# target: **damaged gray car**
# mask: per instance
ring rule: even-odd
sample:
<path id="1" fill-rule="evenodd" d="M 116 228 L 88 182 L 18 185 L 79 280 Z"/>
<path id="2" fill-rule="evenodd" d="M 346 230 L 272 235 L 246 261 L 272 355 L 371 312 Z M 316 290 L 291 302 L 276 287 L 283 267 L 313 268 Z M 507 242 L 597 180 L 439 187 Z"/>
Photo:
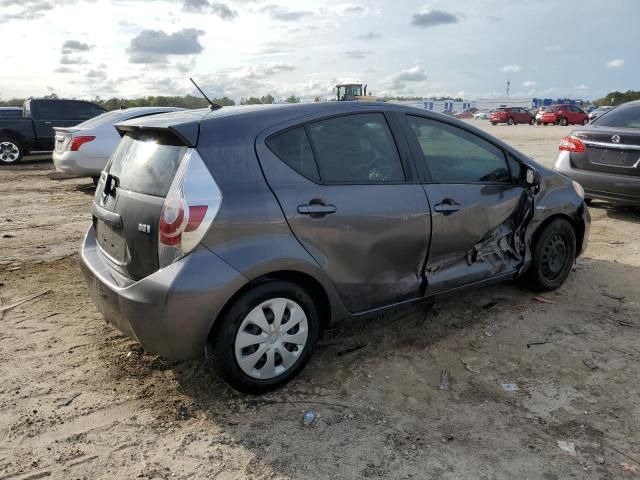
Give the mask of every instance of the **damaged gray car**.
<path id="1" fill-rule="evenodd" d="M 446 115 L 390 104 L 367 102 L 329 102 L 309 104 L 219 108 L 179 112 L 133 120 L 116 126 L 123 137 L 100 178 L 92 208 L 93 222 L 82 245 L 82 267 L 93 299 L 106 319 L 149 351 L 178 361 L 206 355 L 219 375 L 239 391 L 258 393 L 276 388 L 292 379 L 306 365 L 323 331 L 337 320 L 376 314 L 392 307 L 425 301 L 506 280 L 522 278 L 535 290 L 555 290 L 566 280 L 576 257 L 585 249 L 591 222 L 580 185 L 543 167 L 516 150 L 480 130 Z"/>

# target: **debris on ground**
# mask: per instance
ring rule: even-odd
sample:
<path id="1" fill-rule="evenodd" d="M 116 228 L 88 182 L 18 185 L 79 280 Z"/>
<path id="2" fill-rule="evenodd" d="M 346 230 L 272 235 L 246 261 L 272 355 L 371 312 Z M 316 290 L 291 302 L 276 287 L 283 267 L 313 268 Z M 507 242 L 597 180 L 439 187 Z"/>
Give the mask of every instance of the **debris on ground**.
<path id="1" fill-rule="evenodd" d="M 479 374 L 482 367 L 486 366 L 487 362 L 485 361 L 481 361 L 475 357 L 468 357 L 466 358 L 461 358 L 462 363 L 464 364 L 466 369 L 473 373 Z"/>
<path id="2" fill-rule="evenodd" d="M 70 405 L 73 401 L 76 398 L 81 395 L 81 392 L 76 392 L 70 396 L 65 400 L 57 405 L 59 406 L 57 407 L 61 407 Z"/>
<path id="3" fill-rule="evenodd" d="M 303 423 L 306 425 L 311 425 L 317 418 L 317 413 L 313 410 L 309 410 L 304 413 L 303 418 Z"/>
<path id="4" fill-rule="evenodd" d="M 538 342 L 533 342 L 527 343 L 527 348 L 529 348 L 532 346 L 538 345 L 542 345 L 552 343 L 549 341 L 536 341 Z"/>
<path id="5" fill-rule="evenodd" d="M 563 451 L 569 454 L 570 455 L 575 456 L 576 454 L 575 444 L 572 442 L 568 441 L 558 440 L 557 443 L 558 447 Z"/>
<path id="6" fill-rule="evenodd" d="M 505 384 L 501 384 L 502 388 L 505 392 L 509 392 L 518 391 L 519 389 L 519 387 L 514 383 L 507 383 Z"/>
<path id="7" fill-rule="evenodd" d="M 636 326 L 636 325 L 630 322 L 624 321 L 618 321 L 618 324 L 622 326 L 630 327 L 635 328 Z"/>
<path id="8" fill-rule="evenodd" d="M 451 377 L 450 372 L 447 370 L 442 370 L 441 373 L 440 379 L 440 383 L 438 389 L 441 390 L 448 390 L 450 389 L 450 385 Z"/>
<path id="9" fill-rule="evenodd" d="M 337 353 L 338 356 L 343 356 L 348 355 L 366 347 L 369 344 L 365 343 L 357 343 L 357 344 L 351 347 L 349 347 Z"/>
<path id="10" fill-rule="evenodd" d="M 606 291 L 602 291 L 601 294 L 606 297 L 614 299 L 619 301 L 623 301 L 625 297 L 625 296 L 618 295 L 610 293 Z"/>
<path id="11" fill-rule="evenodd" d="M 636 474 L 640 474 L 640 467 L 636 465 L 627 463 L 621 463 L 621 464 L 623 471 L 632 473 Z"/>
<path id="12" fill-rule="evenodd" d="M 543 297 L 535 296 L 537 297 L 532 297 L 532 301 L 533 300 L 540 303 L 550 304 L 554 304 L 556 303 Z"/>
<path id="13" fill-rule="evenodd" d="M 588 358 L 583 360 L 583 364 L 590 370 L 596 370 L 598 367 L 593 360 L 594 359 Z"/>
<path id="14" fill-rule="evenodd" d="M 596 464 L 597 464 L 601 465 L 605 463 L 605 461 L 604 457 L 600 456 L 595 456 L 594 460 Z"/>
<path id="15" fill-rule="evenodd" d="M 42 296 L 52 291 L 51 288 L 43 291 L 24 297 L 9 304 L 5 306 L 0 307 L 0 318 L 1 320 L 5 312 L 27 302 Z"/>

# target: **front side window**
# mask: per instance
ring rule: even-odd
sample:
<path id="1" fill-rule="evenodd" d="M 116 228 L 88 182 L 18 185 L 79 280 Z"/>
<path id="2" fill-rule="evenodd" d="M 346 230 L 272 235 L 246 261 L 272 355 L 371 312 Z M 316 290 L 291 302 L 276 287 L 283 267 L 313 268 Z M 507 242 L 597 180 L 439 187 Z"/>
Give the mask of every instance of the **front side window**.
<path id="1" fill-rule="evenodd" d="M 379 113 L 367 113 L 340 116 L 308 124 L 307 129 L 322 181 L 344 183 L 367 183 L 398 182 L 406 180 L 395 143 L 383 114 Z"/>
<path id="2" fill-rule="evenodd" d="M 411 129 L 416 136 L 422 151 L 433 181 L 437 183 L 511 183 L 510 173 L 502 150 L 478 136 L 460 128 L 444 123 L 420 117 L 407 116 Z"/>

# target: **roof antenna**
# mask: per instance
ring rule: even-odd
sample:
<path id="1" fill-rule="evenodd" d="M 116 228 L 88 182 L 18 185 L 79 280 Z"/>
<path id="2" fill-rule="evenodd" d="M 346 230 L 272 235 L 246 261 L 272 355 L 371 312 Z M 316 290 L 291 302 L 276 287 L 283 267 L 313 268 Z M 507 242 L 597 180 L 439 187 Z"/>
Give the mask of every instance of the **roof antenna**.
<path id="1" fill-rule="evenodd" d="M 213 103 L 202 90 L 196 83 L 193 79 L 194 78 L 190 78 L 190 80 L 200 93 L 206 100 L 209 104 L 209 108 L 212 110 L 216 110 L 222 108 L 222 106 L 218 104 Z"/>

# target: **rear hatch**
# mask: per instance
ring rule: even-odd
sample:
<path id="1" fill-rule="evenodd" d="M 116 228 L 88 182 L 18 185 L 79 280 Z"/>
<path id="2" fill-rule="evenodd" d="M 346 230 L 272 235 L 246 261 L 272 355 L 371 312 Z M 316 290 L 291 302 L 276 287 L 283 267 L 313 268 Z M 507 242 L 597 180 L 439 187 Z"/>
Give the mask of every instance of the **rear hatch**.
<path id="1" fill-rule="evenodd" d="M 197 111 L 186 113 L 161 115 L 132 120 L 115 126 L 123 136 L 100 178 L 93 203 L 93 225 L 98 247 L 114 269 L 130 278 L 137 280 L 147 276 L 159 269 L 158 252 L 158 228 L 163 205 L 180 164 L 190 150 L 198 141 L 198 120 L 208 112 Z M 201 115 L 192 115 L 197 112 Z"/>
<path id="2" fill-rule="evenodd" d="M 572 136 L 579 139 L 583 143 L 585 152 L 581 153 L 572 152 L 571 160 L 575 168 L 600 172 L 636 176 L 640 176 L 640 129 L 617 129 L 601 127 L 595 127 L 573 132 Z"/>

